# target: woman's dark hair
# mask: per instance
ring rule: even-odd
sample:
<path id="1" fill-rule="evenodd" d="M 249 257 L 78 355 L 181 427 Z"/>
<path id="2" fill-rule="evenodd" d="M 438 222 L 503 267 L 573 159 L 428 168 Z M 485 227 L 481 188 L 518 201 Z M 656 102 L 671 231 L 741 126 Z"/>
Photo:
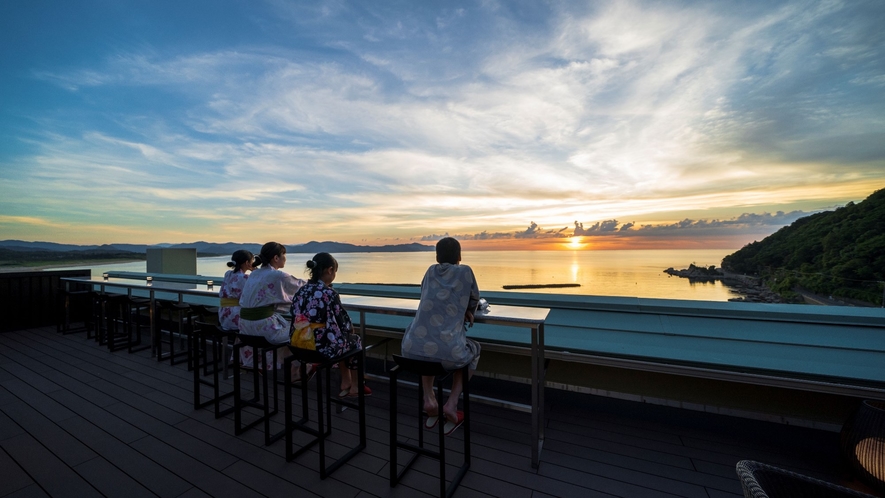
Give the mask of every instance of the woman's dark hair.
<path id="1" fill-rule="evenodd" d="M 268 242 L 263 245 L 260 251 L 260 255 L 259 256 L 262 267 L 268 267 L 275 256 L 283 255 L 286 254 L 286 248 L 282 244 L 275 242 Z"/>
<path id="2" fill-rule="evenodd" d="M 245 263 L 252 262 L 254 258 L 253 254 L 247 250 L 242 249 L 234 252 L 230 260 L 227 264 L 228 267 L 233 268 L 235 272 L 239 272 Z"/>
<path id="3" fill-rule="evenodd" d="M 441 264 L 443 263 L 458 264 L 461 259 L 461 247 L 459 242 L 455 239 L 451 237 L 446 237 L 439 240 L 436 245 L 436 261 Z"/>
<path id="4" fill-rule="evenodd" d="M 338 266 L 337 265 L 337 260 L 328 253 L 322 252 L 316 254 L 311 260 L 306 261 L 306 266 L 310 271 L 310 281 L 319 281 L 326 269 Z"/>

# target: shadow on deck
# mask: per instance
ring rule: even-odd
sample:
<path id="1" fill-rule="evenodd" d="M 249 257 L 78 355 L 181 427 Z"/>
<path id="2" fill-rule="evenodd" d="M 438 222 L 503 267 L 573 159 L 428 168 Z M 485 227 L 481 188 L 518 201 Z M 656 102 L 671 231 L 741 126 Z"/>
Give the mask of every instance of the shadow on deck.
<path id="1" fill-rule="evenodd" d="M 260 428 L 234 437 L 232 417 L 215 420 L 210 409 L 195 411 L 192 405 L 192 374 L 182 365 L 159 364 L 145 352 L 139 354 L 111 353 L 80 334 L 61 336 L 49 327 L 0 334 L 0 496 L 151 496 L 174 497 L 223 496 L 324 496 L 340 498 L 362 496 L 429 496 L 437 491 L 436 462 L 421 459 L 396 488 L 388 487 L 388 395 L 385 382 L 372 381 L 374 396 L 367 399 L 368 448 L 326 480 L 320 480 L 316 452 L 286 463 L 282 441 L 265 448 Z M 734 469 L 740 459 L 752 459 L 845 485 L 852 485 L 838 456 L 838 434 L 548 389 L 546 440 L 538 470 L 530 467 L 530 415 L 478 403 L 473 405 L 473 464 L 455 496 L 505 496 L 509 498 L 557 496 L 684 497 L 711 498 L 741 496 L 741 488 Z M 356 413 L 348 411 L 335 416 L 330 456 L 340 453 L 356 434 Z M 400 432 L 414 431 L 414 390 L 401 389 Z M 473 393 L 486 395 L 515 386 L 477 378 Z M 457 432 L 449 453 L 453 469 L 463 461 L 457 451 L 462 435 Z"/>

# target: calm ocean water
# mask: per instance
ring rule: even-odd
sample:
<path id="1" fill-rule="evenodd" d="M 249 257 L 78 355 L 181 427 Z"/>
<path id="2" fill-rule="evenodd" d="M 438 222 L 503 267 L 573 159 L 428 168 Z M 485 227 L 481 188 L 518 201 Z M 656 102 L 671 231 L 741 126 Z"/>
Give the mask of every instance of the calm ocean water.
<path id="1" fill-rule="evenodd" d="M 735 250 L 690 250 L 535 251 L 477 251 L 464 253 L 462 263 L 472 266 L 481 290 L 502 291 L 503 285 L 554 284 L 580 284 L 580 287 L 526 290 L 530 292 L 658 298 L 715 301 L 725 301 L 738 295 L 719 282 L 709 283 L 690 283 L 687 279 L 671 277 L 662 271 L 669 267 L 684 269 L 691 263 L 702 266 L 720 265 L 722 258 Z M 338 281 L 344 283 L 400 283 L 419 284 L 427 267 L 435 262 L 435 254 L 431 252 L 415 253 L 347 253 L 335 255 L 339 262 Z M 197 270 L 200 275 L 221 277 L 227 269 L 228 257 L 198 258 Z M 95 277 L 108 270 L 144 272 L 147 265 L 143 262 L 76 267 L 91 268 Z M 285 271 L 304 278 L 304 264 L 313 254 L 288 253 Z"/>

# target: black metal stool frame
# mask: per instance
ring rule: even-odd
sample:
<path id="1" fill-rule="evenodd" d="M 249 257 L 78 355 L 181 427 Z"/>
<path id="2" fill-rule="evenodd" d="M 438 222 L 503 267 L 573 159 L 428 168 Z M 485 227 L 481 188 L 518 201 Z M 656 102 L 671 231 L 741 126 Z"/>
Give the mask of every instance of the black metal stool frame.
<path id="1" fill-rule="evenodd" d="M 210 327 L 210 330 L 214 330 L 216 322 L 211 323 L 207 320 L 214 319 L 217 315 L 217 308 L 211 308 L 204 305 L 194 304 L 190 304 L 188 309 L 187 322 L 189 327 L 188 336 L 190 340 L 188 347 L 188 371 L 196 368 L 199 362 L 197 356 L 201 354 L 204 361 L 204 375 L 208 376 L 211 372 L 208 368 L 206 350 L 200 348 L 203 344 L 197 340 L 196 335 L 197 327 L 196 322 L 202 322 Z M 236 334 L 238 331 L 230 331 L 231 334 Z M 226 343 L 227 336 L 226 334 L 223 339 Z M 220 328 L 216 329 L 220 332 L 224 330 Z"/>
<path id="2" fill-rule="evenodd" d="M 99 346 L 105 346 L 107 342 L 107 336 L 106 338 L 107 329 L 108 301 L 113 298 L 114 295 L 106 292 L 99 292 L 95 294 L 95 301 L 93 311 L 95 315 L 95 327 L 93 339 L 97 342 Z M 87 331 L 87 338 L 89 338 L 89 334 Z"/>
<path id="3" fill-rule="evenodd" d="M 366 448 L 365 394 L 364 390 L 365 372 L 365 350 L 357 349 L 333 358 L 328 358 L 315 351 L 291 347 L 292 354 L 284 360 L 285 389 L 286 457 L 287 461 L 291 461 L 315 445 L 319 446 L 320 476 L 323 480 L 361 451 Z M 326 466 L 325 441 L 332 433 L 331 408 L 332 403 L 358 410 L 359 444 L 329 465 Z M 357 375 L 358 396 L 357 403 L 331 396 L 331 371 L 333 365 L 356 356 L 358 362 Z M 306 367 L 308 363 L 316 364 L 317 429 L 309 427 L 308 378 Z M 294 420 L 292 405 L 292 389 L 294 385 L 292 380 L 291 365 L 294 360 L 300 361 L 302 405 L 302 416 L 300 420 Z M 294 434 L 296 430 L 312 435 L 313 438 L 297 450 L 293 450 Z"/>
<path id="4" fill-rule="evenodd" d="M 131 334 L 129 330 L 131 327 L 131 305 L 129 296 L 122 294 L 107 295 L 104 301 L 106 322 L 105 331 L 106 335 L 100 340 L 100 344 L 107 345 L 109 351 L 113 352 L 124 349 L 128 349 L 130 345 Z M 119 339 L 126 339 L 122 344 L 118 342 Z M 118 325 L 122 327 L 122 331 L 118 333 Z"/>
<path id="5" fill-rule="evenodd" d="M 194 366 L 193 370 L 194 376 L 194 409 L 200 409 L 210 405 L 214 406 L 215 419 L 220 418 L 234 411 L 235 405 L 221 410 L 220 401 L 235 395 L 233 390 L 221 394 L 219 373 L 222 369 L 218 361 L 226 362 L 226 349 L 223 345 L 223 338 L 235 337 L 236 331 L 227 331 L 213 324 L 199 321 L 195 321 L 193 335 L 194 344 L 192 350 L 203 354 L 194 354 Z M 212 388 L 213 395 L 208 401 L 201 401 L 201 389 L 204 385 Z M 212 354 L 211 371 L 208 359 L 207 354 Z M 212 375 L 211 381 L 202 377 Z M 209 348 L 204 347 L 208 341 Z M 201 374 L 201 358 L 203 370 Z"/>
<path id="6" fill-rule="evenodd" d="M 462 425 L 464 436 L 464 462 L 448 487 L 446 487 L 445 424 L 445 418 L 442 413 L 443 401 L 443 383 L 454 371 L 445 370 L 441 363 L 411 359 L 394 354 L 394 359 L 397 364 L 389 371 L 390 387 L 390 486 L 395 487 L 419 456 L 423 455 L 439 460 L 440 497 L 450 498 L 470 467 L 470 431 L 469 364 L 461 368 L 463 388 L 463 405 L 464 421 Z M 418 428 L 418 445 L 398 440 L 397 431 L 397 397 L 398 378 L 401 370 L 419 375 L 417 412 Z M 438 431 L 438 452 L 424 447 L 423 397 L 424 393 L 423 382 L 420 376 L 434 376 L 439 410 Z M 398 472 L 398 456 L 396 451 L 401 448 L 414 453 L 402 469 Z"/>
<path id="7" fill-rule="evenodd" d="M 105 292 L 90 292 L 90 317 L 88 326 L 86 333 L 86 338 L 100 343 L 101 337 L 103 333 L 104 321 L 104 301 L 107 295 Z"/>
<path id="8" fill-rule="evenodd" d="M 91 299 L 92 290 L 79 290 L 71 291 L 63 287 L 58 290 L 57 321 L 57 332 L 65 335 L 78 332 L 88 331 L 90 324 L 90 313 L 84 313 L 82 326 L 72 327 L 70 322 L 72 305 L 72 300 L 76 299 L 87 302 Z M 81 302 L 80 305 L 85 304 Z"/>
<path id="9" fill-rule="evenodd" d="M 150 328 L 150 317 L 145 317 L 141 314 L 141 310 L 150 310 L 150 299 L 129 296 L 129 312 L 130 324 L 128 328 L 128 353 L 134 353 L 152 348 L 150 343 L 142 344 L 142 332 L 141 330 L 143 318 L 146 318 L 144 326 L 149 330 Z"/>
<path id="10" fill-rule="evenodd" d="M 179 342 L 182 335 L 189 335 L 187 329 L 187 322 L 190 315 L 190 305 L 185 304 L 172 301 L 159 300 L 155 303 L 157 307 L 158 329 L 156 340 L 157 361 L 161 362 L 166 359 L 170 359 L 170 365 L 174 365 L 182 361 L 176 361 L 176 358 L 185 357 L 188 364 L 188 371 L 191 367 L 190 337 L 185 343 L 185 351 L 175 352 L 175 333 L 179 334 Z M 164 310 L 169 313 L 169 319 L 167 323 L 177 325 L 177 331 L 173 331 L 170 325 L 168 331 L 169 335 L 169 351 L 164 353 L 162 346 L 165 341 L 162 339 L 164 322 L 163 315 Z M 177 314 L 177 319 L 172 316 Z"/>
<path id="11" fill-rule="evenodd" d="M 269 374 L 266 370 L 263 375 L 259 373 L 258 368 L 265 368 L 266 352 L 272 350 L 272 360 L 275 367 L 277 361 L 277 348 L 281 346 L 268 343 L 263 336 L 254 336 L 243 334 L 237 334 L 239 342 L 234 345 L 233 352 L 234 358 L 239 358 L 240 349 L 244 346 L 250 346 L 258 354 L 253 356 L 254 360 L 253 391 L 253 398 L 246 400 L 242 399 L 241 386 L 241 368 L 239 362 L 235 362 L 234 373 L 234 409 L 235 435 L 239 436 L 247 430 L 259 424 L 264 422 L 265 445 L 269 445 L 282 437 L 282 433 L 274 435 L 270 435 L 270 418 L 279 411 L 276 385 L 277 381 L 277 373 L 275 368 Z M 242 412 L 245 407 L 262 408 L 263 414 L 248 424 L 244 424 L 242 420 Z M 268 383 L 268 376 L 272 376 L 273 394 L 273 411 L 269 407 L 270 390 Z M 261 385 L 259 385 L 259 377 L 261 377 Z"/>

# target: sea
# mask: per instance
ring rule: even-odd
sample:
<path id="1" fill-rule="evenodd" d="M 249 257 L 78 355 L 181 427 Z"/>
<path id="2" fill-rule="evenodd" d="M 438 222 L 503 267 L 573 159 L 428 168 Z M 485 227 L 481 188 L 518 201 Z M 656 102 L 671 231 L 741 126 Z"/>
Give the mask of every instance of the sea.
<path id="1" fill-rule="evenodd" d="M 720 266 L 723 257 L 735 251 L 725 249 L 640 250 L 510 251 L 464 251 L 462 263 L 473 269 L 481 290 L 509 292 L 503 286 L 578 284 L 572 287 L 519 289 L 512 292 L 549 293 L 713 301 L 724 301 L 741 295 L 719 282 L 690 282 L 686 278 L 673 277 L 663 272 L 667 268 L 683 269 L 693 263 L 698 266 Z M 347 253 L 333 254 L 340 263 L 336 283 L 420 284 L 427 267 L 435 263 L 435 252 L 405 253 Z M 206 257 L 197 259 L 197 274 L 222 278 L 227 268 L 228 257 Z M 90 268 L 94 277 L 108 271 L 146 272 L 146 262 L 135 262 L 69 267 L 73 269 Z M 313 254 L 288 253 L 284 271 L 306 279 L 306 262 Z"/>

